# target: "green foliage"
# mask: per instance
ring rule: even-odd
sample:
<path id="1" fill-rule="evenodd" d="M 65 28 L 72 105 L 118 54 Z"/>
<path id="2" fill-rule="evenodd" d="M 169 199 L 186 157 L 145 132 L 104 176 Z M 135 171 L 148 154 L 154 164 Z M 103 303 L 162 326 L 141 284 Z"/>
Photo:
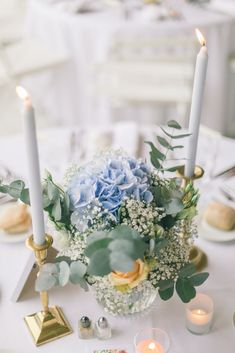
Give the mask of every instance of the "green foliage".
<path id="1" fill-rule="evenodd" d="M 173 295 L 175 289 L 180 298 L 184 303 L 188 303 L 192 299 L 195 297 L 196 293 L 195 286 L 199 286 L 205 282 L 209 275 L 208 273 L 199 273 L 195 274 L 196 269 L 193 264 L 189 263 L 182 268 L 176 281 L 176 282 L 172 279 L 165 280 L 158 283 L 159 290 L 159 294 L 162 300 L 166 300 L 170 299 Z"/>
<path id="2" fill-rule="evenodd" d="M 113 271 L 129 272 L 133 268 L 135 260 L 144 258 L 144 255 L 147 248 L 147 245 L 136 231 L 129 227 L 124 225 L 119 225 L 110 232 L 96 232 L 89 236 L 89 242 L 85 251 L 85 255 L 89 258 L 88 273 L 89 275 L 103 276 Z"/>
<path id="3" fill-rule="evenodd" d="M 42 266 L 42 267 L 36 280 L 35 287 L 36 291 L 47 291 L 54 287 L 54 286 L 59 285 L 63 286 L 67 285 L 69 281 L 75 284 L 79 284 L 83 289 L 88 290 L 88 286 L 85 278 L 87 271 L 87 267 L 82 263 L 78 261 L 74 261 L 70 263 L 63 260 L 58 262 L 54 264 L 48 263 Z"/>
<path id="4" fill-rule="evenodd" d="M 195 274 L 196 270 L 194 265 L 190 263 L 183 267 L 179 273 L 179 276 L 176 282 L 176 286 L 175 286 L 177 293 L 181 299 L 184 303 L 187 303 L 196 296 L 196 291 L 194 287 L 203 284 L 210 274 L 206 273 L 201 273 Z"/>
<path id="5" fill-rule="evenodd" d="M 50 219 L 54 222 L 58 229 L 66 228 L 65 229 L 70 231 L 70 202 L 69 197 L 64 190 L 54 183 L 51 175 L 48 171 L 43 183 L 42 188 L 43 206 L 44 210 L 48 213 Z M 20 180 L 16 180 L 11 183 L 7 185 L 0 183 L 0 192 L 4 193 L 9 194 L 12 198 L 21 200 L 24 203 L 30 205 L 29 189 L 25 187 L 24 181 Z"/>
<path id="6" fill-rule="evenodd" d="M 170 299 L 173 296 L 174 292 L 174 286 L 175 284 L 173 280 L 169 279 L 169 280 L 160 281 L 158 285 L 159 285 L 159 295 L 161 299 L 165 301 Z"/>
<path id="7" fill-rule="evenodd" d="M 185 138 L 186 137 L 190 136 L 190 134 L 179 134 L 175 135 L 174 130 L 181 130 L 181 126 L 174 120 L 170 120 L 172 121 L 168 121 L 167 126 L 168 128 L 172 129 L 172 132 L 170 132 L 165 129 L 161 127 L 161 129 L 166 137 L 158 136 L 156 136 L 158 142 L 162 150 L 161 150 L 155 146 L 152 142 L 146 142 L 150 147 L 151 148 L 150 155 L 151 162 L 154 167 L 159 171 L 163 172 L 167 171 L 170 172 L 174 172 L 180 168 L 182 166 L 176 166 L 169 168 L 164 168 L 163 166 L 163 162 L 167 161 L 167 155 L 169 151 L 173 151 L 177 149 L 181 149 L 185 146 L 181 145 L 174 145 L 172 144 L 172 140 Z"/>
<path id="8" fill-rule="evenodd" d="M 5 184 L 0 183 L 0 192 L 8 194 L 14 199 L 18 199 L 25 203 L 29 205 L 30 204 L 29 195 L 29 189 L 27 188 L 25 188 L 25 184 L 24 181 L 20 180 L 16 180 L 14 181 L 8 185 L 3 185 Z"/>

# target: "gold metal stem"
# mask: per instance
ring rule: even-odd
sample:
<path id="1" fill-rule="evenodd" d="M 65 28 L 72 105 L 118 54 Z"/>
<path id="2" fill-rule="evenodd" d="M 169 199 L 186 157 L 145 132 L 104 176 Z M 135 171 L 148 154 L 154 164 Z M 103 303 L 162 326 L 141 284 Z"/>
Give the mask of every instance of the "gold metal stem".
<path id="1" fill-rule="evenodd" d="M 194 264 L 197 270 L 197 271 L 201 271 L 203 269 L 207 266 L 207 257 L 205 253 L 199 248 L 196 246 L 192 246 L 189 256 L 190 261 Z M 199 166 L 195 166 L 194 175 L 191 177 L 186 177 L 184 174 L 184 166 L 177 171 L 177 175 L 182 179 L 182 182 L 181 187 L 184 188 L 190 183 L 203 177 L 204 173 L 204 170 Z M 184 233 L 186 232 L 185 228 L 186 228 L 184 225 Z"/>
<path id="2" fill-rule="evenodd" d="M 72 333 L 72 330 L 62 311 L 59 307 L 55 306 L 50 308 L 49 305 L 49 296 L 47 291 L 41 291 L 40 294 L 42 306 L 43 310 L 41 311 L 25 317 L 24 319 L 33 338 L 36 346 L 38 346 L 56 339 Z M 31 235 L 26 242 L 27 247 L 34 251 L 37 263 L 40 271 L 41 267 L 45 264 L 47 256 L 47 251 L 52 244 L 53 240 L 51 236 L 47 235 L 45 237 L 45 242 L 43 245 L 39 245 L 35 244 L 33 240 L 33 236 Z"/>
<path id="3" fill-rule="evenodd" d="M 44 291 L 43 291 L 41 292 L 40 293 L 41 301 L 43 309 L 44 312 L 47 313 L 48 313 L 49 309 L 49 299 L 48 292 Z"/>

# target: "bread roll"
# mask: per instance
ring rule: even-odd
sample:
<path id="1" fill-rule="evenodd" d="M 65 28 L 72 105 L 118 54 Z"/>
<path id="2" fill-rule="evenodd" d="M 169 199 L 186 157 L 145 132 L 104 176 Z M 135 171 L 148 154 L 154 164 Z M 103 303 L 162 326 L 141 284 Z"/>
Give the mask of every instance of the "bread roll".
<path id="1" fill-rule="evenodd" d="M 31 221 L 31 217 L 28 212 L 28 206 L 22 203 L 14 203 L 7 207 L 1 212 L 0 217 L 0 229 L 10 233 L 21 233 L 25 231 L 30 227 Z"/>
<path id="2" fill-rule="evenodd" d="M 219 202 L 214 202 L 210 203 L 206 210 L 204 214 L 204 217 L 207 223 L 214 227 L 225 231 L 229 231 L 235 228 L 235 209 L 227 205 L 225 205 Z"/>
<path id="3" fill-rule="evenodd" d="M 28 215 L 27 219 L 23 222 L 19 224 L 5 230 L 7 233 L 12 234 L 18 234 L 26 232 L 30 227 L 31 225 L 31 218 L 29 214 Z"/>

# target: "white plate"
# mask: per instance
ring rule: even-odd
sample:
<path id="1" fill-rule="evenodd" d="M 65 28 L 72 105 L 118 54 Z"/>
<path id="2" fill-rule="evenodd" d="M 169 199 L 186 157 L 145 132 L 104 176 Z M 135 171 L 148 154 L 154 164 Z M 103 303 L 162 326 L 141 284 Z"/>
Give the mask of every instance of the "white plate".
<path id="1" fill-rule="evenodd" d="M 203 217 L 203 213 L 199 213 L 201 214 L 198 217 L 198 233 L 199 237 L 209 241 L 218 242 L 225 242 L 233 240 L 235 240 L 235 229 L 230 231 L 226 231 L 220 230 L 214 227 L 213 227 L 206 222 Z"/>
<path id="2" fill-rule="evenodd" d="M 15 243 L 24 242 L 32 232 L 32 228 L 30 227 L 26 232 L 18 234 L 9 234 L 0 229 L 0 243 Z M 0 214 L 4 208 L 9 206 L 9 205 L 13 203 L 7 203 L 3 205 L 0 205 Z"/>

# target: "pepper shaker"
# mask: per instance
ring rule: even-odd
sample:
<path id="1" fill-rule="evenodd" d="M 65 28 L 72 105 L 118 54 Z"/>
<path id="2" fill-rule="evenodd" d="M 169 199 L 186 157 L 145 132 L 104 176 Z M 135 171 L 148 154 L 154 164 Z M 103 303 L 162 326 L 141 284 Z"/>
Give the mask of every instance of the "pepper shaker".
<path id="1" fill-rule="evenodd" d="M 78 332 L 78 334 L 79 338 L 84 339 L 89 339 L 93 337 L 93 330 L 91 321 L 88 317 L 84 316 L 80 319 L 79 323 Z"/>

